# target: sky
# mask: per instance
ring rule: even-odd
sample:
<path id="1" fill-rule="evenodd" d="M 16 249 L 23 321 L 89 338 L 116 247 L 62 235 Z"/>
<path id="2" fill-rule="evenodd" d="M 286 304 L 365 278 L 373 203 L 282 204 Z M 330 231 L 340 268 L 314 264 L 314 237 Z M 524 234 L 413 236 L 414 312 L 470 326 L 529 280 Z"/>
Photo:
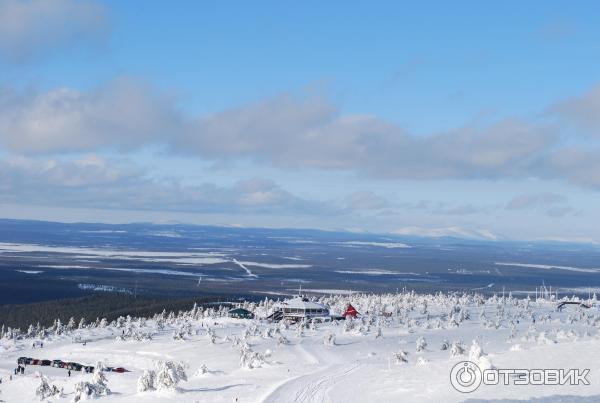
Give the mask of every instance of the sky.
<path id="1" fill-rule="evenodd" d="M 177 222 L 217 225 L 314 228 L 408 235 L 437 236 L 449 235 L 481 239 L 555 240 L 600 243 L 600 47 L 599 2 L 590 1 L 418 2 L 266 1 L 244 2 L 77 0 L 0 0 L 0 217 L 89 222 Z"/>

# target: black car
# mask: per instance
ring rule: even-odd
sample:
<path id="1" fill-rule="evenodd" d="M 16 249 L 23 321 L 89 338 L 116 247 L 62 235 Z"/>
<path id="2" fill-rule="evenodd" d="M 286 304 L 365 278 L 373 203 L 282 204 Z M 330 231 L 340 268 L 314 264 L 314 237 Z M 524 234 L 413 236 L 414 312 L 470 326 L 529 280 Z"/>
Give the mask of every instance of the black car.
<path id="1" fill-rule="evenodd" d="M 53 361 L 48 360 L 41 360 L 40 365 L 43 366 L 50 366 L 52 362 Z"/>
<path id="2" fill-rule="evenodd" d="M 75 363 L 68 363 L 66 368 L 70 370 L 81 371 L 83 367 L 81 364 Z"/>
<path id="3" fill-rule="evenodd" d="M 23 365 L 28 364 L 28 362 L 27 362 L 29 359 L 29 364 L 32 359 L 27 357 L 19 357 L 17 361 L 17 363 Z"/>

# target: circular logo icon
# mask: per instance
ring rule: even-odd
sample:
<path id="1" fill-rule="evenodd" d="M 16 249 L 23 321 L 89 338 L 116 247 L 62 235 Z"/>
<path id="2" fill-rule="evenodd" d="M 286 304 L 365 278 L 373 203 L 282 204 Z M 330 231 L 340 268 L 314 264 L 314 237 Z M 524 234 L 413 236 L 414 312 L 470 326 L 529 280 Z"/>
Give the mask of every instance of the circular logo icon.
<path id="1" fill-rule="evenodd" d="M 452 368 L 450 375 L 450 380 L 453 387 L 458 391 L 464 393 L 470 393 L 476 390 L 480 385 L 482 381 L 482 373 L 479 367 L 474 363 L 470 361 L 461 361 Z"/>

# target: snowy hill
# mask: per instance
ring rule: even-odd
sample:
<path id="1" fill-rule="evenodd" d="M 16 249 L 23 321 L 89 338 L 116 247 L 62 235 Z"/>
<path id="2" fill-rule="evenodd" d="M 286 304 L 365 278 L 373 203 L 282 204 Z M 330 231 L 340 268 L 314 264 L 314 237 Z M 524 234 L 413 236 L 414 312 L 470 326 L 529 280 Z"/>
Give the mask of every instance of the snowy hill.
<path id="1" fill-rule="evenodd" d="M 108 389 L 95 398 L 108 402 L 372 402 L 425 401 L 452 402 L 470 399 L 515 399 L 545 397 L 551 401 L 560 401 L 561 396 L 587 396 L 591 401 L 600 396 L 600 313 L 591 299 L 589 309 L 570 304 L 557 312 L 557 301 L 493 297 L 487 299 L 479 295 L 427 295 L 401 293 L 380 295 L 341 295 L 318 298 L 335 313 L 341 314 L 350 302 L 362 315 L 354 319 L 321 323 L 272 323 L 259 319 L 228 319 L 225 309 L 201 309 L 196 307 L 186 312 L 156 315 L 151 318 L 122 318 L 111 323 L 105 321 L 58 323 L 46 330 L 33 326 L 22 332 L 6 329 L 0 342 L 0 399 L 6 402 L 40 402 L 35 389 L 47 395 L 42 401 L 71 402 L 97 392 L 89 388 L 104 386 Z M 482 385 L 471 394 L 460 393 L 451 386 L 450 377 L 452 366 L 463 360 L 475 361 L 480 368 L 523 368 L 590 369 L 588 385 L 571 386 L 529 385 Z M 23 375 L 13 374 L 19 357 L 79 363 L 96 367 L 95 374 L 72 370 L 69 378 L 67 369 L 27 364 Z M 259 304 L 249 303 L 244 306 L 260 318 L 270 313 L 274 302 L 265 300 Z M 124 373 L 97 370 L 100 366 L 125 368 Z"/>

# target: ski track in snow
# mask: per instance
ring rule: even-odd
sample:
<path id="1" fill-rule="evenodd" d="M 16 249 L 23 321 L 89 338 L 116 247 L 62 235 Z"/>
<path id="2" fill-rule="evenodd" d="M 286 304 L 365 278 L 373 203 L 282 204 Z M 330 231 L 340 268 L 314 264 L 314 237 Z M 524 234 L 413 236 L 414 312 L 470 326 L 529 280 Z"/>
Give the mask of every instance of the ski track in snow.
<path id="1" fill-rule="evenodd" d="M 331 401 L 330 397 L 330 393 L 337 383 L 358 369 L 360 365 L 357 363 L 349 365 L 339 364 L 330 366 L 314 373 L 293 378 L 280 385 L 272 392 L 268 396 L 263 399 L 262 403 L 300 403 L 327 402 Z"/>

